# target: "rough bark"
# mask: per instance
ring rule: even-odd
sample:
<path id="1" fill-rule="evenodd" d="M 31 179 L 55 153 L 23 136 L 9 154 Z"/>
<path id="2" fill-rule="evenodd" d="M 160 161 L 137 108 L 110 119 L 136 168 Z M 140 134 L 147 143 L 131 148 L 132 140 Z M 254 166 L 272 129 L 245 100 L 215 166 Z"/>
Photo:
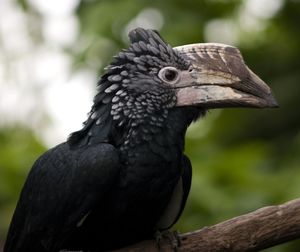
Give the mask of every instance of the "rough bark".
<path id="1" fill-rule="evenodd" d="M 267 248 L 295 239 L 300 238 L 300 198 L 281 205 L 265 207 L 250 213 L 240 216 L 234 218 L 210 227 L 205 227 L 200 230 L 180 235 L 181 241 L 181 245 L 177 251 L 217 252 L 224 251 L 236 252 L 247 251 L 258 251 L 262 249 Z M 135 252 L 139 251 L 150 252 L 158 252 L 157 243 L 153 240 L 147 240 L 117 251 L 120 252 Z M 170 244 L 170 240 L 165 238 L 160 242 L 161 247 L 160 251 L 174 251 Z"/>

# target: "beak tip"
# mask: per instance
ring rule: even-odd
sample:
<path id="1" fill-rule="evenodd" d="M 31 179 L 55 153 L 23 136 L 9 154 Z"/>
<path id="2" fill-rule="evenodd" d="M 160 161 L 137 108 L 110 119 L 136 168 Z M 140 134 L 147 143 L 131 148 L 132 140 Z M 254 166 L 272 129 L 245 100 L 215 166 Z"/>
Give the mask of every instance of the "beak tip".
<path id="1" fill-rule="evenodd" d="M 278 108 L 279 106 L 279 105 L 275 97 L 271 94 L 270 94 L 268 98 L 266 100 L 266 107 L 271 108 Z"/>
<path id="2" fill-rule="evenodd" d="M 268 101 L 270 101 L 270 107 L 274 108 L 278 108 L 279 106 L 279 105 L 276 99 L 272 94 L 270 98 L 272 98 Z"/>

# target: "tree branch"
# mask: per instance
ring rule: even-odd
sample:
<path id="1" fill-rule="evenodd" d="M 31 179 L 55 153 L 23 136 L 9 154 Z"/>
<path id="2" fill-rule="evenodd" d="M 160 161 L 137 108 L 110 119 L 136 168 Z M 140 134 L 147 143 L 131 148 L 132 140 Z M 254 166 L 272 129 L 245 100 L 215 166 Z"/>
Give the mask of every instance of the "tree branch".
<path id="1" fill-rule="evenodd" d="M 225 251 L 237 252 L 246 251 L 256 251 L 274 246 L 300 237 L 300 198 L 281 205 L 264 207 L 248 214 L 242 215 L 210 227 L 206 227 L 197 231 L 180 235 L 182 241 L 178 251 L 216 252 Z M 139 251 L 152 252 L 158 252 L 157 246 L 154 240 L 147 240 L 117 251 L 120 252 L 135 252 Z M 163 239 L 161 243 L 161 251 L 173 251 L 169 239 Z"/>

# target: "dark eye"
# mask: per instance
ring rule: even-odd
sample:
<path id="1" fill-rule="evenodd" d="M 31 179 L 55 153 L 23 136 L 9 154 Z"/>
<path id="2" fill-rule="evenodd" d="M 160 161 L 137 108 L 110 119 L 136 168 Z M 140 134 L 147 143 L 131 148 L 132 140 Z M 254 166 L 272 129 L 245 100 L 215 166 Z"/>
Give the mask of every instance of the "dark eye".
<path id="1" fill-rule="evenodd" d="M 160 70 L 158 76 L 159 74 L 159 78 L 166 82 L 173 83 L 174 83 L 178 80 L 179 76 L 178 70 L 176 68 L 172 67 L 166 67 Z"/>
<path id="2" fill-rule="evenodd" d="M 164 73 L 164 75 L 165 79 L 169 81 L 174 81 L 172 80 L 176 79 L 177 75 L 177 72 L 173 70 L 167 69 Z"/>

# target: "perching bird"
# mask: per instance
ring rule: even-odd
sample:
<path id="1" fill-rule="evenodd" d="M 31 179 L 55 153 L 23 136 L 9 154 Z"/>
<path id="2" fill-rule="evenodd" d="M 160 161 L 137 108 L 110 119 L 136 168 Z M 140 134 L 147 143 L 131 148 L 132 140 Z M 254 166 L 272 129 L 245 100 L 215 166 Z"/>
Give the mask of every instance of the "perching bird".
<path id="1" fill-rule="evenodd" d="M 229 107 L 276 107 L 276 102 L 269 87 L 245 65 L 238 49 L 224 44 L 192 44 L 173 48 L 163 40 L 157 32 L 138 28 L 129 33 L 131 43 L 128 49 L 121 51 L 107 68 L 98 85 L 98 90 L 90 113 L 82 129 L 72 134 L 67 141 L 49 150 L 36 161 L 29 174 L 24 186 L 11 223 L 5 246 L 4 252 L 56 252 L 64 249 L 90 251 L 112 250 L 145 239 L 152 238 L 155 232 L 168 229 L 176 222 L 184 208 L 189 193 L 191 181 L 191 164 L 184 152 L 184 139 L 187 128 L 191 122 L 204 115 L 207 109 Z"/>

